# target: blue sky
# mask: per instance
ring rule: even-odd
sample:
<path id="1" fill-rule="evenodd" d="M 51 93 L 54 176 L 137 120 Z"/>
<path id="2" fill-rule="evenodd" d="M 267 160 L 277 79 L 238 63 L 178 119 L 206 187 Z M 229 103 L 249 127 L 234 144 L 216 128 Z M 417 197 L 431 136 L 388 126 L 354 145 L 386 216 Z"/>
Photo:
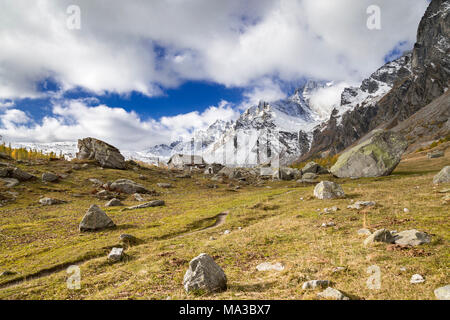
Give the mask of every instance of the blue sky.
<path id="1" fill-rule="evenodd" d="M 246 108 L 262 100 L 271 101 L 284 98 L 306 79 L 326 80 L 355 85 L 388 61 L 394 59 L 413 46 L 418 24 L 427 6 L 427 0 L 378 0 L 381 11 L 381 30 L 368 30 L 366 23 L 368 16 L 366 10 L 373 2 L 369 0 L 345 0 L 331 2 L 327 0 L 285 0 L 213 1 L 209 0 L 185 1 L 129 1 L 125 7 L 121 1 L 102 2 L 82 0 L 43 1 L 39 4 L 23 0 L 4 0 L 0 5 L 0 125 L 0 135 L 12 141 L 47 142 L 75 140 L 83 136 L 94 136 L 117 145 L 138 149 L 144 146 L 166 142 L 205 128 L 217 119 L 234 120 Z M 71 15 L 67 13 L 68 6 L 74 4 L 80 8 L 80 29 L 69 28 Z"/>

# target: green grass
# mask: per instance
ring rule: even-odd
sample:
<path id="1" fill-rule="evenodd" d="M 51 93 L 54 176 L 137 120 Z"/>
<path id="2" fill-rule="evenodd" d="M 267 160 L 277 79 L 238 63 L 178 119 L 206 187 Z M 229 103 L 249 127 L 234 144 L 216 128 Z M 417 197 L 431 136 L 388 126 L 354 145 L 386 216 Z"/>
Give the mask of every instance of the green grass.
<path id="1" fill-rule="evenodd" d="M 0 278 L 0 285 L 15 279 L 22 279 L 36 274 L 41 276 L 0 289 L 0 299 L 164 299 L 169 296 L 173 299 L 316 299 L 317 291 L 302 291 L 301 284 L 308 279 L 330 279 L 334 287 L 357 299 L 434 299 L 433 289 L 449 283 L 449 208 L 440 201 L 443 195 L 436 191 L 449 186 L 436 187 L 431 183 L 433 175 L 450 162 L 448 154 L 445 158 L 431 159 L 415 154 L 405 158 L 391 177 L 350 180 L 326 176 L 321 178 L 339 182 L 348 196 L 343 200 L 318 200 L 312 197 L 314 185 L 297 185 L 292 182 L 268 182 L 262 187 L 244 186 L 237 192 L 227 191 L 227 181 L 217 189 L 206 188 L 209 180 L 199 174 L 190 179 L 175 179 L 176 173 L 156 168 L 141 168 L 137 171 L 101 170 L 95 167 L 73 172 L 59 183 L 45 185 L 39 181 L 23 183 L 13 189 L 20 194 L 17 201 L 0 208 L 0 270 L 16 271 L 17 275 Z M 166 201 L 167 206 L 122 212 L 117 208 L 104 208 L 118 228 L 94 233 L 78 233 L 78 225 L 88 207 L 93 203 L 103 206 L 106 201 L 96 199 L 92 194 L 92 185 L 85 181 L 89 178 L 97 178 L 105 182 L 126 177 L 162 193 L 158 198 Z M 188 295 L 183 291 L 182 280 L 190 260 L 202 252 L 209 253 L 227 274 L 229 289 L 223 293 Z M 432 243 L 414 249 L 389 251 L 384 243 L 365 248 L 356 231 L 363 227 L 372 229 L 385 228 L 398 231 L 415 228 L 433 234 Z M 112 246 L 118 246 L 121 233 L 131 234 L 143 240 L 142 244 L 126 248 L 126 260 L 116 264 L 108 263 L 106 257 Z M 66 286 L 66 265 L 80 263 L 82 281 L 82 290 L 69 290 Z M 70 162 L 56 161 L 41 165 L 19 166 L 36 174 L 49 170 L 60 173 L 70 168 Z M 370 290 L 366 288 L 367 268 L 372 265 L 380 266 L 382 274 L 382 290 Z M 374 200 L 378 206 L 364 214 L 346 209 L 352 200 Z M 283 263 L 286 269 L 281 272 L 257 272 L 255 266 L 266 261 Z M 70 201 L 61 205 L 42 208 L 38 203 L 39 197 L 44 195 Z M 213 224 L 215 215 L 224 211 L 230 212 L 224 224 L 216 228 L 193 233 Z M 411 285 L 408 280 L 416 272 L 426 277 L 425 284 Z M 337 205 L 341 210 L 333 214 L 319 215 L 317 210 Z M 160 181 L 174 184 L 174 189 L 160 189 L 156 185 Z M 320 223 L 334 220 L 336 228 L 320 228 Z M 336 266 L 345 266 L 346 270 L 339 273 L 331 273 Z M 123 201 L 127 206 L 138 203 L 129 197 Z M 403 213 L 403 207 L 409 208 L 410 213 Z M 138 180 L 142 173 L 148 180 Z M 228 235 L 222 235 L 227 229 L 233 231 Z M 399 271 L 404 266 L 407 272 Z"/>

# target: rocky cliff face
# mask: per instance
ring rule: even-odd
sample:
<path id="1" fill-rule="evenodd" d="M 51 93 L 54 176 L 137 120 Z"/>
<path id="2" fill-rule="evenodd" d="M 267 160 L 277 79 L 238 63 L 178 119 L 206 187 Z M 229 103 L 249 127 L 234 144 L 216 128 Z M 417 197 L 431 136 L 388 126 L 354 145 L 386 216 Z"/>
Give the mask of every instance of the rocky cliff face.
<path id="1" fill-rule="evenodd" d="M 377 72 L 368 80 L 363 82 L 359 89 L 350 88 L 345 90 L 343 94 L 340 108 L 334 111 L 329 121 L 314 131 L 312 146 L 308 153 L 301 157 L 302 160 L 319 155 L 325 151 L 335 154 L 345 149 L 370 131 L 382 125 L 387 128 L 394 127 L 397 123 L 405 120 L 443 94 L 449 87 L 450 61 L 450 4 L 447 0 L 432 0 L 418 28 L 417 41 L 411 55 L 406 55 L 396 62 L 403 66 L 394 73 Z M 381 89 L 377 82 L 381 80 L 394 86 L 380 98 L 368 101 L 364 100 L 343 113 L 347 105 L 351 105 L 366 95 Z"/>

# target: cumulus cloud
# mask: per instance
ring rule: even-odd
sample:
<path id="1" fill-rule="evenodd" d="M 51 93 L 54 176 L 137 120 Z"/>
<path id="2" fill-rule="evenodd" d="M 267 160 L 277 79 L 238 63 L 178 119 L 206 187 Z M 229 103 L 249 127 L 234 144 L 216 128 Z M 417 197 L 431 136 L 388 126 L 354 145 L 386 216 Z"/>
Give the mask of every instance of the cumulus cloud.
<path id="1" fill-rule="evenodd" d="M 183 137 L 187 137 L 196 130 L 204 129 L 218 119 L 229 120 L 234 120 L 239 114 L 224 100 L 217 106 L 211 106 L 201 113 L 193 112 L 170 117 L 164 117 L 159 120 L 151 119 L 143 119 L 133 111 L 129 112 L 122 108 L 112 108 L 105 105 L 88 105 L 94 101 L 83 99 L 57 102 L 53 107 L 51 115 L 45 117 L 39 122 L 34 121 L 22 111 L 17 109 L 8 109 L 0 115 L 0 134 L 6 141 L 25 142 L 51 142 L 74 141 L 80 138 L 91 136 L 109 142 L 123 150 L 142 150 L 156 144 L 165 143 Z"/>
<path id="2" fill-rule="evenodd" d="M 220 1 L 202 0 L 195 1 L 173 0 L 138 1 L 103 1 L 73 0 L 51 1 L 3 0 L 0 5 L 0 98 L 38 97 L 42 95 L 36 84 L 47 78 L 55 79 L 63 90 L 80 87 L 98 94 L 106 92 L 128 93 L 135 90 L 149 96 L 159 95 L 166 88 L 175 87 L 185 80 L 207 80 L 226 85 L 247 87 L 259 79 L 277 77 L 287 82 L 300 77 L 335 80 L 355 80 L 366 76 L 382 65 L 384 56 L 401 41 L 406 49 L 414 43 L 418 23 L 427 5 L 427 0 L 380 0 L 376 2 L 381 8 L 381 30 L 367 30 L 367 7 L 374 2 L 370 0 L 252 0 L 243 2 L 239 0 Z M 81 30 L 69 30 L 66 26 L 67 6 L 77 4 L 81 10 Z"/>
<path id="3" fill-rule="evenodd" d="M 325 120 L 328 119 L 333 109 L 339 106 L 341 101 L 341 95 L 344 89 L 350 86 L 347 82 L 341 82 L 322 88 L 320 88 L 312 92 L 309 100 L 309 104 L 312 110 L 316 112 L 321 120 Z"/>

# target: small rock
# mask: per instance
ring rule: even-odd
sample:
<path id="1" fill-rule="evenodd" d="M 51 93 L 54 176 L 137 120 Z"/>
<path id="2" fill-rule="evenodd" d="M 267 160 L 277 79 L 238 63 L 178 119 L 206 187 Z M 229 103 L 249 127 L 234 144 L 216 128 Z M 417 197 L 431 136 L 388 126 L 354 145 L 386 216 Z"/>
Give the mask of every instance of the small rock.
<path id="1" fill-rule="evenodd" d="M 131 180 L 125 179 L 119 179 L 110 184 L 110 188 L 111 190 L 128 194 L 140 193 L 145 194 L 150 193 L 150 191 L 148 190 L 143 186 Z"/>
<path id="2" fill-rule="evenodd" d="M 42 198 L 38 201 L 43 205 L 55 205 L 59 204 L 66 203 L 66 201 L 56 199 L 45 197 L 46 198 Z"/>
<path id="3" fill-rule="evenodd" d="M 343 293 L 336 289 L 329 287 L 328 288 L 323 291 L 324 292 L 318 293 L 318 295 L 319 297 L 324 299 L 343 300 L 351 300 L 343 294 Z"/>
<path id="4" fill-rule="evenodd" d="M 366 237 L 371 235 L 371 234 L 370 230 L 369 230 L 365 228 L 361 229 L 357 231 L 358 235 L 362 236 L 366 236 Z"/>
<path id="5" fill-rule="evenodd" d="M 95 178 L 92 178 L 88 180 L 93 184 L 98 186 L 102 186 L 104 183 L 100 180 Z"/>
<path id="6" fill-rule="evenodd" d="M 94 231 L 109 228 L 115 227 L 115 225 L 111 218 L 107 216 L 105 212 L 100 209 L 97 205 L 92 205 L 87 211 L 85 215 L 80 223 L 79 228 L 80 232 L 90 231 Z"/>
<path id="7" fill-rule="evenodd" d="M 162 206 L 166 205 L 164 204 L 166 203 L 162 200 L 155 200 L 139 205 L 138 205 L 122 209 L 124 211 L 128 210 L 132 210 L 146 208 Z"/>
<path id="8" fill-rule="evenodd" d="M 413 229 L 411 230 L 403 231 L 395 235 L 395 244 L 404 245 L 417 246 L 422 244 L 429 243 L 431 242 L 431 238 L 427 233 L 418 231 L 418 230 Z"/>
<path id="9" fill-rule="evenodd" d="M 324 213 L 327 213 L 336 212 L 340 210 L 337 206 L 334 206 L 330 208 L 325 208 L 324 211 Z"/>
<path id="10" fill-rule="evenodd" d="M 128 234 L 122 234 L 119 236 L 119 240 L 124 243 L 129 244 L 136 244 L 140 242 L 140 240 L 132 235 Z"/>
<path id="11" fill-rule="evenodd" d="M 326 227 L 324 228 L 329 227 L 333 227 L 337 225 L 333 222 L 326 222 L 328 223 L 324 223 L 320 226 L 322 227 Z"/>
<path id="12" fill-rule="evenodd" d="M 358 201 L 353 204 L 346 207 L 349 209 L 353 209 L 360 210 L 364 207 L 376 206 L 376 202 L 372 201 Z"/>
<path id="13" fill-rule="evenodd" d="M 161 188 L 172 188 L 172 184 L 168 183 L 157 183 L 157 186 Z"/>
<path id="14" fill-rule="evenodd" d="M 109 254 L 107 259 L 113 262 L 117 262 L 121 260 L 122 260 L 123 256 L 123 248 L 113 248 Z"/>
<path id="15" fill-rule="evenodd" d="M 415 274 L 411 277 L 410 282 L 412 284 L 417 284 L 425 282 L 425 280 L 422 275 L 417 274 Z"/>
<path id="16" fill-rule="evenodd" d="M 284 270 L 284 266 L 280 263 L 276 263 L 274 264 L 266 262 L 260 264 L 255 268 L 259 271 L 280 271 Z"/>
<path id="17" fill-rule="evenodd" d="M 225 230 L 223 234 L 226 235 L 230 234 L 232 232 L 229 230 Z"/>
<path id="18" fill-rule="evenodd" d="M 437 299 L 440 300 L 450 300 L 450 285 L 446 285 L 446 286 L 438 288 L 435 291 L 434 289 L 434 293 Z"/>
<path id="19" fill-rule="evenodd" d="M 4 184 L 6 188 L 12 188 L 18 185 L 19 184 L 19 180 L 14 178 L 3 178 L 1 179 L 0 179 Z"/>
<path id="20" fill-rule="evenodd" d="M 189 292 L 203 290 L 209 293 L 223 291 L 227 289 L 227 278 L 224 272 L 220 266 L 216 264 L 212 257 L 204 253 L 203 253 L 190 261 L 189 267 L 184 276 L 183 283 L 186 292 L 189 293 Z"/>
<path id="21" fill-rule="evenodd" d="M 141 202 L 145 201 L 145 200 L 142 196 L 141 194 L 137 193 L 136 192 L 133 196 L 135 200 Z"/>
<path id="22" fill-rule="evenodd" d="M 114 198 L 110 200 L 105 204 L 105 208 L 106 207 L 123 206 L 122 202 L 118 199 L 116 198 Z"/>
<path id="23" fill-rule="evenodd" d="M 333 269 L 332 272 L 333 273 L 337 273 L 339 272 L 344 271 L 348 268 L 344 267 L 337 267 Z"/>
<path id="24" fill-rule="evenodd" d="M 435 184 L 450 183 L 450 166 L 446 166 L 434 177 L 433 182 Z"/>
<path id="25" fill-rule="evenodd" d="M 59 177 L 59 176 L 55 174 L 50 172 L 47 172 L 42 174 L 42 181 L 47 182 L 54 182 L 58 181 Z"/>
<path id="26" fill-rule="evenodd" d="M 403 209 L 404 213 L 408 213 L 411 211 L 407 208 L 405 208 Z"/>
<path id="27" fill-rule="evenodd" d="M 408 270 L 404 267 L 401 267 L 398 269 L 402 272 L 406 272 Z"/>
<path id="28" fill-rule="evenodd" d="M 304 282 L 302 286 L 302 289 L 315 289 L 320 287 L 321 288 L 325 288 L 330 286 L 330 281 L 328 280 L 309 280 L 311 281 Z"/>
<path id="29" fill-rule="evenodd" d="M 394 237 L 389 230 L 385 229 L 381 229 L 376 231 L 365 239 L 364 244 L 365 245 L 367 245 L 376 242 L 394 243 L 395 239 Z"/>
<path id="30" fill-rule="evenodd" d="M 341 198 L 345 196 L 345 194 L 341 186 L 336 183 L 328 181 L 323 181 L 316 185 L 316 186 L 314 190 L 314 196 L 319 199 L 332 199 Z"/>

